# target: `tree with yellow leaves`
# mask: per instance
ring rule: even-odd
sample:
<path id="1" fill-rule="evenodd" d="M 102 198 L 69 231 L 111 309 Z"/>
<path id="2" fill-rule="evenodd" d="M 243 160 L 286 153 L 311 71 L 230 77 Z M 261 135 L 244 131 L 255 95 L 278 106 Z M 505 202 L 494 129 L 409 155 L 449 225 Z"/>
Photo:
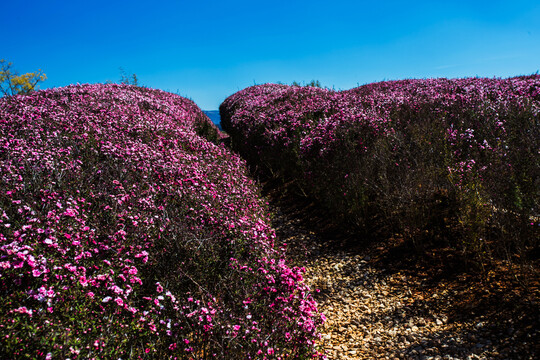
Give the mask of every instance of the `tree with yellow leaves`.
<path id="1" fill-rule="evenodd" d="M 37 84 L 43 81 L 47 78 L 40 68 L 36 72 L 26 73 L 21 75 L 16 71 L 12 69 L 12 63 L 2 59 L 0 61 L 0 95 L 5 96 L 21 94 L 27 94 L 36 89 Z"/>

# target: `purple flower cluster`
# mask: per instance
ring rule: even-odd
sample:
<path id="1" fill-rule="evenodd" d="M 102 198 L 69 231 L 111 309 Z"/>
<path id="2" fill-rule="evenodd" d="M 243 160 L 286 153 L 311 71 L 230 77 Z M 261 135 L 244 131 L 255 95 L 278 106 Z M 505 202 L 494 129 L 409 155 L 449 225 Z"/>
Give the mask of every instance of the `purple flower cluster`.
<path id="1" fill-rule="evenodd" d="M 460 232 L 459 236 L 471 245 L 491 235 L 530 238 L 531 220 L 540 214 L 539 144 L 540 76 L 534 75 L 504 79 L 469 78 L 465 79 L 436 79 L 389 81 L 365 85 L 351 90 L 338 92 L 319 88 L 269 84 L 251 87 L 233 94 L 220 107 L 223 128 L 231 135 L 233 147 L 251 162 L 271 173 L 294 179 L 302 188 L 337 216 L 368 230 L 390 234 L 398 232 L 415 236 L 429 231 L 431 236 L 447 232 L 451 228 Z M 502 222 L 519 223 L 527 226 L 506 226 Z"/>
<path id="2" fill-rule="evenodd" d="M 324 320 L 302 278 L 303 269 L 287 266 L 283 258 L 284 251 L 274 247 L 275 234 L 269 225 L 264 204 L 258 195 L 258 188 L 247 176 L 244 162 L 225 148 L 206 140 L 219 138 L 218 130 L 192 101 L 162 91 L 125 85 L 77 85 L 37 92 L 25 96 L 5 97 L 0 102 L 0 358 L 82 359 L 101 358 L 253 358 L 310 358 L 318 355 L 314 343 L 318 336 L 317 326 Z"/>

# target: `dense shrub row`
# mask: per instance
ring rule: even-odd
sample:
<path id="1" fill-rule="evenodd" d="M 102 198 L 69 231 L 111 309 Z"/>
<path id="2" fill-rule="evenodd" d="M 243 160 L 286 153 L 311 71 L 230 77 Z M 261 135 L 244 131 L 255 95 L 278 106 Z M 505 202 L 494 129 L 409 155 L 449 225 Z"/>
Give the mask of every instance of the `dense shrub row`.
<path id="1" fill-rule="evenodd" d="M 125 85 L 79 85 L 0 99 L 0 358 L 82 359 L 253 358 L 308 358 L 316 355 L 313 342 L 322 319 L 308 288 L 302 282 L 303 269 L 287 267 L 283 258 L 283 249 L 274 248 L 275 234 L 269 226 L 257 188 L 246 176 L 245 165 L 237 156 L 198 135 L 215 140 L 218 133 L 207 117 L 189 100 L 165 92 Z"/>
<path id="2" fill-rule="evenodd" d="M 268 84 L 250 87 L 230 96 L 220 107 L 223 128 L 231 135 L 233 147 L 248 159 L 250 163 L 276 176 L 295 179 L 304 191 L 315 198 L 334 214 L 360 229 L 387 236 L 399 233 L 414 241 L 420 247 L 437 243 L 451 244 L 471 254 L 484 255 L 491 251 L 512 252 L 532 249 L 537 245 L 540 208 L 540 123 L 540 75 L 504 79 L 487 79 L 483 78 L 407 80 L 376 83 L 341 92 L 318 88 Z"/>

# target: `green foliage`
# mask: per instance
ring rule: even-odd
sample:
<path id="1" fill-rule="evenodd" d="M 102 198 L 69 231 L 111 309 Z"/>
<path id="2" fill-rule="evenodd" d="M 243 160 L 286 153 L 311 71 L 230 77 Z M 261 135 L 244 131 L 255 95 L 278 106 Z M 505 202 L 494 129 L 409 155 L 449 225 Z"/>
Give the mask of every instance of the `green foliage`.
<path id="1" fill-rule="evenodd" d="M 120 75 L 121 73 L 120 82 L 122 84 L 133 85 L 138 86 L 139 84 L 137 75 L 134 73 L 130 75 L 126 74 L 125 70 L 122 68 L 120 68 Z"/>
<path id="2" fill-rule="evenodd" d="M 135 73 L 131 74 L 127 74 L 125 70 L 121 67 L 119 68 L 120 74 L 120 78 L 117 83 L 122 84 L 140 86 L 138 77 Z M 108 84 L 112 84 L 115 83 L 111 80 L 106 80 L 105 83 Z"/>
<path id="3" fill-rule="evenodd" d="M 43 81 L 47 78 L 40 68 L 35 72 L 27 73 L 20 75 L 17 71 L 12 69 L 13 63 L 7 61 L 1 58 L 0 63 L 0 94 L 7 96 L 21 94 L 27 94 L 35 90 L 38 83 Z"/>
<path id="4" fill-rule="evenodd" d="M 319 80 L 312 80 L 312 81 L 305 85 L 301 85 L 299 82 L 295 81 L 293 81 L 291 85 L 294 86 L 304 86 L 309 87 L 326 88 L 322 86 Z"/>

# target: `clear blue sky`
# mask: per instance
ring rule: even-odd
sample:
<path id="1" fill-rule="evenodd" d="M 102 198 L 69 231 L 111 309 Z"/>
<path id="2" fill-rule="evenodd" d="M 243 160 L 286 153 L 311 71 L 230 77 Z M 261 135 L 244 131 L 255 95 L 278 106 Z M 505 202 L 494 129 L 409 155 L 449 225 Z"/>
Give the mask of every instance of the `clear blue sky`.
<path id="1" fill-rule="evenodd" d="M 129 74 L 136 73 L 142 85 L 178 93 L 194 100 L 204 110 L 216 109 L 227 96 L 255 83 L 321 80 L 322 85 L 343 89 L 381 80 L 435 77 L 504 77 L 534 73 L 540 70 L 540 0 L 488 1 L 383 1 L 305 0 L 243 1 L 121 1 L 9 0 L 2 3 L 0 18 L 3 34 L 0 44 L 0 57 L 13 62 L 16 69 L 23 74 L 40 68 L 49 76 L 40 88 L 56 87 L 76 83 L 93 83 L 120 80 L 119 66 Z"/>

